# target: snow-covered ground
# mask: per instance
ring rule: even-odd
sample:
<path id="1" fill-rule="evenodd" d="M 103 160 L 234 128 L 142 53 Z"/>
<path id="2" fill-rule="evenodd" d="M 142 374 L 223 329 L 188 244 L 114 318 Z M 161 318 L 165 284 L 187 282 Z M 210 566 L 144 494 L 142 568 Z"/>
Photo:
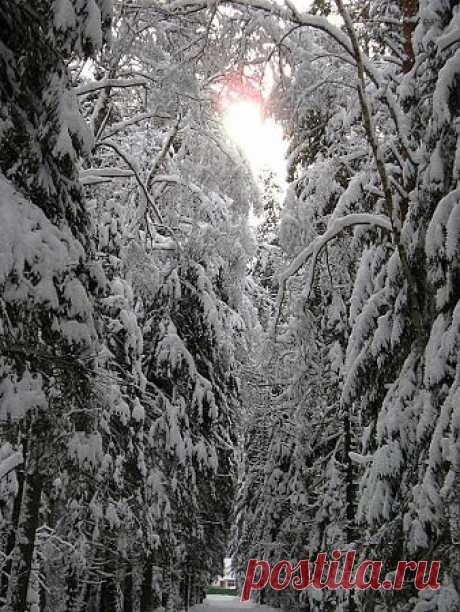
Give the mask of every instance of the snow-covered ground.
<path id="1" fill-rule="evenodd" d="M 238 597 L 225 596 L 221 595 L 208 595 L 204 603 L 193 607 L 190 612 L 233 612 L 236 610 L 244 611 L 245 610 L 250 610 L 253 612 L 275 612 L 275 610 L 267 606 L 259 606 L 253 603 L 241 603 Z"/>

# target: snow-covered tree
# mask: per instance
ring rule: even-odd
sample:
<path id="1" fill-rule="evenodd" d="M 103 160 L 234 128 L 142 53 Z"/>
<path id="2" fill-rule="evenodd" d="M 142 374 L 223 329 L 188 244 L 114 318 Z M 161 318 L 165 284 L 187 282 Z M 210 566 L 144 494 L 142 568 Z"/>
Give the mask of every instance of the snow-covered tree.
<path id="1" fill-rule="evenodd" d="M 62 5 L 52 2 L 4 3 L 0 9 L 1 31 L 1 97 L 2 111 L 0 169 L 1 218 L 0 227 L 2 250 L 0 352 L 0 412 L 5 438 L 23 457 L 11 509 L 3 526 L 6 532 L 1 594 L 8 610 L 38 609 L 37 580 L 33 578 L 39 537 L 37 530 L 46 511 L 46 499 L 52 493 L 53 479 L 65 460 L 90 463 L 98 458 L 99 438 L 94 426 L 97 403 L 94 398 L 95 356 L 98 350 L 98 335 L 94 309 L 95 299 L 104 282 L 102 271 L 95 260 L 90 231 L 89 216 L 78 179 L 78 159 L 91 149 L 91 136 L 80 114 L 66 63 L 72 54 L 84 56 L 97 52 L 103 44 L 110 20 L 110 4 L 89 0 Z"/>
<path id="2" fill-rule="evenodd" d="M 402 610 L 450 612 L 459 607 L 459 286 L 458 139 L 460 14 L 456 3 L 445 0 L 314 1 L 309 7 L 257 0 L 211 3 L 200 0 L 122 2 L 87 0 L 6 2 L 0 8 L 0 491 L 0 599 L 5 611 L 181 610 L 199 601 L 227 551 L 233 504 L 235 566 L 241 573 L 249 556 L 296 561 L 324 551 L 356 549 L 359 557 L 381 559 L 389 576 L 400 558 L 442 560 L 441 590 L 419 593 L 409 584 L 395 592 L 264 592 L 260 598 L 290 610 Z M 220 116 L 228 98 L 255 94 L 244 80 L 261 81 L 267 61 L 275 79 L 268 107 L 281 123 L 289 143 L 287 166 L 289 184 L 282 210 L 272 177 L 257 187 L 245 160 L 223 133 Z M 265 217 L 256 231 L 249 230 L 250 208 Z"/>
<path id="3" fill-rule="evenodd" d="M 371 593 L 348 605 L 374 608 L 378 601 L 395 609 L 454 609 L 457 604 L 456 550 L 455 463 L 457 440 L 454 401 L 457 387 L 458 345 L 455 316 L 459 296 L 453 280 L 458 262 L 455 243 L 456 134 L 455 127 L 457 91 L 456 51 L 457 13 L 449 3 L 421 2 L 416 30 L 417 2 L 370 3 L 368 15 L 338 1 L 335 5 L 345 24 L 341 27 L 293 9 L 277 12 L 299 27 L 289 50 L 292 56 L 289 76 L 299 74 L 298 97 L 295 88 L 282 97 L 293 137 L 290 173 L 293 180 L 283 212 L 281 243 L 293 260 L 281 274 L 278 326 L 284 330 L 277 343 L 284 347 L 286 319 L 292 311 L 283 306 L 287 280 L 293 304 L 310 314 L 316 307 L 327 308 L 327 295 L 320 281 L 323 266 L 333 266 L 331 286 L 337 273 L 341 291 L 332 290 L 340 315 L 340 343 L 333 345 L 340 365 L 333 387 L 342 424 L 343 450 L 335 454 L 335 460 L 349 465 L 340 479 L 327 463 L 319 472 L 325 480 L 339 484 L 339 499 L 347 504 L 361 474 L 357 519 L 365 529 L 360 538 L 340 513 L 327 519 L 349 530 L 345 543 L 361 544 L 359 551 L 364 557 L 382 559 L 388 572 L 400 558 L 441 558 L 444 564 L 443 588 L 436 594 L 422 594 L 418 604 L 410 588 L 390 594 Z M 337 111 L 331 98 L 319 105 L 318 116 L 323 112 L 323 123 L 316 119 L 314 102 L 341 74 L 349 75 L 341 81 L 346 89 L 337 96 Z M 334 43 L 320 35 L 301 45 L 303 27 L 318 29 L 333 37 Z M 330 323 L 314 326 L 320 347 L 329 343 Z M 305 116 L 319 136 L 302 142 L 298 130 L 305 130 Z M 315 483 L 306 486 L 322 505 L 330 496 Z M 364 31 L 365 18 L 398 26 Z M 362 431 L 361 455 L 354 452 L 354 437 Z M 278 539 L 289 540 L 279 524 L 272 521 Z M 318 386 L 315 401 L 327 401 L 327 391 Z M 312 609 L 327 609 L 327 601 L 311 601 Z M 296 336 L 297 344 L 309 338 L 306 330 Z M 317 538 L 322 526 L 315 520 L 311 526 Z M 304 282 L 298 275 L 306 263 L 309 269 Z M 325 366 L 317 380 L 327 380 Z M 332 540 L 341 544 L 341 535 L 335 533 Z M 309 69 L 302 76 L 301 67 L 306 61 Z M 314 423 L 310 418 L 305 425 L 308 432 Z M 339 139 L 340 124 L 346 128 Z M 279 84 L 287 82 L 284 73 Z"/>

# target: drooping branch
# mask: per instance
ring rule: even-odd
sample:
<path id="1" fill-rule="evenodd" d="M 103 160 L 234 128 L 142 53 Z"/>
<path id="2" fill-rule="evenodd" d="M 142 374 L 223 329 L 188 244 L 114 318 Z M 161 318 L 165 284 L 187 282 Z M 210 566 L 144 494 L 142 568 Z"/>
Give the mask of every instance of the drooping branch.
<path id="1" fill-rule="evenodd" d="M 110 182 L 114 178 L 126 178 L 132 177 L 134 173 L 131 169 L 124 169 L 109 167 L 107 168 L 92 168 L 81 170 L 79 176 L 80 183 L 83 185 L 92 185 L 106 182 Z"/>
<path id="2" fill-rule="evenodd" d="M 10 473 L 18 467 L 23 463 L 23 458 L 22 453 L 18 452 L 14 452 L 0 462 L 0 480 L 1 480 Z"/>
<path id="3" fill-rule="evenodd" d="M 392 231 L 392 225 L 390 219 L 383 215 L 364 213 L 356 213 L 332 219 L 325 233 L 319 236 L 300 252 L 286 269 L 279 276 L 280 285 L 278 293 L 277 304 L 277 314 L 274 327 L 275 332 L 280 318 L 285 295 L 287 281 L 303 267 L 311 257 L 312 259 L 312 264 L 307 282 L 306 291 L 307 296 L 309 295 L 315 271 L 316 263 L 321 252 L 329 242 L 333 240 L 343 233 L 344 230 L 360 225 L 367 225 L 371 227 L 377 227 L 391 233 Z"/>
<path id="4" fill-rule="evenodd" d="M 155 175 L 159 168 L 162 162 L 166 156 L 179 130 L 180 123 L 181 119 L 180 115 L 178 115 L 174 124 L 168 133 L 161 149 L 153 163 L 146 183 L 147 189 L 150 189 Z"/>

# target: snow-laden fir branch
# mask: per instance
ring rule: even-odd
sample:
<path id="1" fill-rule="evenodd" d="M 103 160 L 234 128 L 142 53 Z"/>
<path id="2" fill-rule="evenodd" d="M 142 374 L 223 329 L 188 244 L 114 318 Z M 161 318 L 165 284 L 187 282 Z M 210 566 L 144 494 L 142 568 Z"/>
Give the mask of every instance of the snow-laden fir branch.
<path id="1" fill-rule="evenodd" d="M 401 239 L 400 222 L 395 213 L 392 191 L 390 185 L 390 181 L 382 149 L 378 140 L 370 103 L 366 90 L 366 83 L 365 79 L 367 59 L 364 55 L 360 46 L 355 28 L 349 13 L 345 7 L 342 0 L 335 0 L 337 8 L 346 26 L 352 45 L 357 66 L 359 82 L 358 89 L 358 94 L 363 117 L 363 122 L 367 138 L 371 148 L 384 195 L 385 211 L 390 221 L 394 241 L 397 249 L 403 272 L 407 282 L 408 299 L 416 336 L 420 341 L 424 338 L 420 302 L 412 272 L 409 265 L 405 247 Z M 402 144 L 407 157 L 410 159 L 409 149 L 404 138 Z M 398 128 L 398 117 L 402 117 L 400 111 L 394 118 L 396 127 Z M 395 113 L 396 105 L 390 106 L 390 112 Z M 385 88 L 387 102 L 391 93 Z M 399 130 L 401 136 L 405 133 Z"/>
<path id="2" fill-rule="evenodd" d="M 79 174 L 80 183 L 83 185 L 92 185 L 107 182 L 114 178 L 127 178 L 131 177 L 135 174 L 131 169 L 128 170 L 112 167 L 106 168 L 92 168 L 81 170 Z"/>

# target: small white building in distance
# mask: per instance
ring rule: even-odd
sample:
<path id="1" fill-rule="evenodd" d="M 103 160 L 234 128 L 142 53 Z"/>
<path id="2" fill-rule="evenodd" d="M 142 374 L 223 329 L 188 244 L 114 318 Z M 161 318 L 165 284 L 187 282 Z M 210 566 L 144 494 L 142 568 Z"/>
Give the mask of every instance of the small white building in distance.
<path id="1" fill-rule="evenodd" d="M 236 589 L 236 578 L 231 566 L 232 562 L 232 558 L 224 558 L 224 575 L 217 577 L 212 586 L 217 587 L 228 589 Z"/>

